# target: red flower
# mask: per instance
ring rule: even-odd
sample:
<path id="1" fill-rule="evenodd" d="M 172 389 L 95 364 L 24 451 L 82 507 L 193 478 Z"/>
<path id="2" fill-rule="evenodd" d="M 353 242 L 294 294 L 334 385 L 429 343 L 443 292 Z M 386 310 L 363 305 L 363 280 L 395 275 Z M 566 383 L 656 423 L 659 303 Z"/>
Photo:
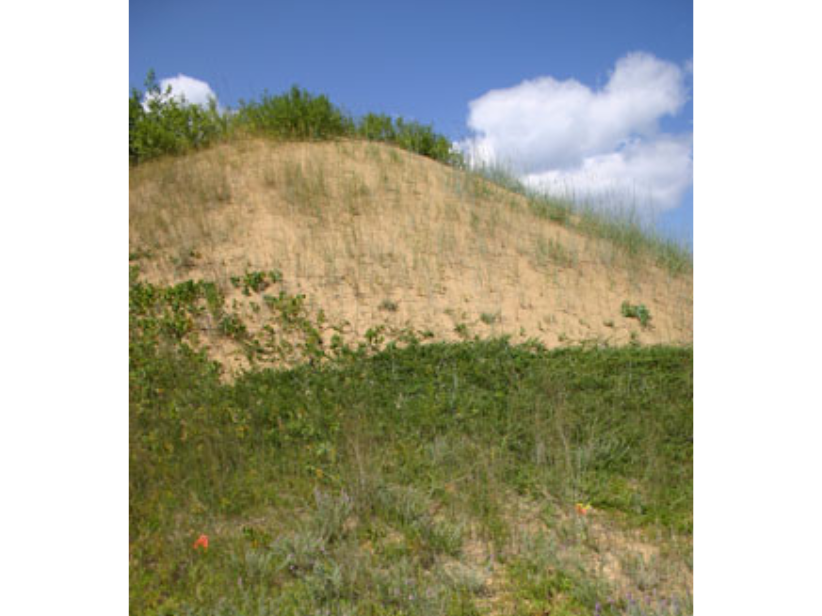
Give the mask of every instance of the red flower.
<path id="1" fill-rule="evenodd" d="M 209 545 L 209 540 L 207 535 L 201 534 L 194 543 L 193 546 L 194 549 L 202 548 L 203 550 L 207 550 Z"/>
<path id="2" fill-rule="evenodd" d="M 575 507 L 577 514 L 582 515 L 587 515 L 588 511 L 592 508 L 589 504 L 576 503 Z"/>

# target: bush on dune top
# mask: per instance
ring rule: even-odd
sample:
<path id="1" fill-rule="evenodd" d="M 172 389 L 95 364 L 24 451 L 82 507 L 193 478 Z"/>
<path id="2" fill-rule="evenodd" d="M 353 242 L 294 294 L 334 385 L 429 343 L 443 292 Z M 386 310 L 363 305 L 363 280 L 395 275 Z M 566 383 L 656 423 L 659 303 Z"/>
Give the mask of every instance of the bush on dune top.
<path id="1" fill-rule="evenodd" d="M 412 152 L 452 165 L 461 166 L 464 161 L 446 137 L 435 132 L 431 126 L 381 114 L 368 113 L 356 120 L 336 106 L 324 95 L 314 95 L 296 85 L 281 95 L 263 94 L 258 101 L 241 101 L 237 110 L 221 112 L 213 99 L 207 107 L 191 104 L 172 95 L 171 89 L 161 90 L 152 71 L 148 73 L 145 85 L 145 93 L 133 88 L 129 101 L 129 153 L 131 164 L 137 164 L 165 154 L 174 155 L 207 146 L 236 132 L 285 140 L 328 140 L 346 137 L 390 143 Z"/>

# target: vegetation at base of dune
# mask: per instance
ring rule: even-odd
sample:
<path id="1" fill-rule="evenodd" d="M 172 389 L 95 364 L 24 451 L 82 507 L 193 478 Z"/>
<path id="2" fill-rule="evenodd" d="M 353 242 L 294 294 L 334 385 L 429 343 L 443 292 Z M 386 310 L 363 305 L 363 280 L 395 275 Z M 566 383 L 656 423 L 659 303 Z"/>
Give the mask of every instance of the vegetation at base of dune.
<path id="1" fill-rule="evenodd" d="M 132 270 L 130 300 L 130 589 L 132 614 L 539 614 L 691 614 L 689 586 L 692 522 L 692 349 L 679 347 L 569 348 L 549 351 L 535 343 L 514 346 L 504 339 L 425 343 L 411 332 L 394 338 L 375 333 L 365 342 L 326 348 L 317 334 L 324 324 L 307 314 L 298 296 L 272 293 L 272 349 L 281 341 L 306 354 L 280 369 L 253 367 L 229 381 L 203 346 L 208 335 L 244 339 L 253 350 L 255 333 L 227 306 L 218 286 L 201 280 L 163 287 L 146 283 Z M 280 279 L 278 271 L 237 277 L 236 287 L 263 294 Z"/>

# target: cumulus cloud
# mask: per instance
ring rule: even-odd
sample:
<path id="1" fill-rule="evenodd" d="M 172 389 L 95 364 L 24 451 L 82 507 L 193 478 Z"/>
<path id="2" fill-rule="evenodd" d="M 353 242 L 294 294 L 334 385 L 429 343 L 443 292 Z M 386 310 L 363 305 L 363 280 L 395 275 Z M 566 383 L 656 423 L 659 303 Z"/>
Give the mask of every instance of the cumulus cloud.
<path id="1" fill-rule="evenodd" d="M 171 86 L 171 97 L 189 104 L 197 105 L 207 107 L 211 99 L 217 100 L 217 96 L 211 88 L 208 83 L 186 75 L 180 74 L 174 77 L 165 78 L 159 81 L 159 85 L 162 93 L 165 94 L 166 90 Z"/>
<path id="2" fill-rule="evenodd" d="M 523 179 L 528 185 L 545 190 L 550 193 L 573 197 L 585 202 L 605 206 L 622 204 L 639 208 L 650 207 L 658 211 L 677 207 L 683 194 L 691 185 L 693 170 L 691 136 L 661 135 L 652 140 L 634 139 L 615 152 L 589 156 L 583 159 L 580 165 L 570 168 L 549 170 L 525 175 Z"/>
<path id="3" fill-rule="evenodd" d="M 504 165 L 518 173 L 531 185 L 548 189 L 564 188 L 566 192 L 585 197 L 630 193 L 646 197 L 635 205 L 651 203 L 659 209 L 676 207 L 692 179 L 691 135 L 660 134 L 659 123 L 662 117 L 677 115 L 689 98 L 685 80 L 689 70 L 639 51 L 619 59 L 607 82 L 601 89 L 595 90 L 572 79 L 560 80 L 547 76 L 525 81 L 511 88 L 490 91 L 469 104 L 468 126 L 474 135 L 457 145 L 473 163 Z"/>

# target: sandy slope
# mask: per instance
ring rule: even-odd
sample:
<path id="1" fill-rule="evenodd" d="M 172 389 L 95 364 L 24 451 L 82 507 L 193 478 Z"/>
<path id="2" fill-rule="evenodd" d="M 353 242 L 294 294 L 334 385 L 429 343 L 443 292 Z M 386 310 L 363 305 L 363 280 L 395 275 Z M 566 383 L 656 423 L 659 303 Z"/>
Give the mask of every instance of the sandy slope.
<path id="1" fill-rule="evenodd" d="M 281 270 L 287 291 L 304 293 L 313 307 L 323 308 L 332 322 L 349 321 L 352 335 L 358 337 L 377 322 L 432 331 L 438 339 L 457 339 L 456 327 L 471 335 L 511 335 L 514 341 L 535 338 L 550 346 L 592 340 L 621 345 L 634 338 L 642 343 L 692 343 L 692 274 L 673 275 L 652 264 L 624 257 L 609 242 L 581 235 L 561 223 L 534 216 L 523 198 L 470 175 L 389 146 L 357 142 L 286 144 L 251 141 L 224 145 L 186 157 L 160 160 L 130 170 L 130 250 L 144 256 L 137 260 L 148 280 L 170 282 L 193 278 L 217 279 L 238 298 L 242 298 L 227 282 L 229 277 L 250 270 Z M 636 320 L 621 316 L 620 306 L 625 301 L 645 304 L 652 314 L 652 327 L 643 329 Z"/>

